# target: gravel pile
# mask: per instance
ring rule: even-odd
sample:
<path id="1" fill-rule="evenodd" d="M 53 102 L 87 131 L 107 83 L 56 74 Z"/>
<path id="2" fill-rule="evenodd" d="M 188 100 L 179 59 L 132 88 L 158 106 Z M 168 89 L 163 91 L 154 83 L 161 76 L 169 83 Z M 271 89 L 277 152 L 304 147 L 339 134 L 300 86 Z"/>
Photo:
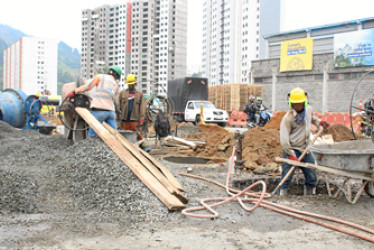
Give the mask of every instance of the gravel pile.
<path id="1" fill-rule="evenodd" d="M 158 199 L 107 146 L 99 137 L 90 138 L 73 145 L 61 135 L 48 136 L 32 131 L 16 130 L 0 120 L 0 213 L 6 214 L 13 213 L 38 213 L 59 214 L 63 216 L 63 220 L 74 220 L 108 222 L 120 222 L 135 226 L 139 222 L 152 222 L 165 221 L 173 219 L 166 207 Z M 195 192 L 199 192 L 196 183 L 190 179 L 178 178 L 187 191 L 191 187 Z"/>

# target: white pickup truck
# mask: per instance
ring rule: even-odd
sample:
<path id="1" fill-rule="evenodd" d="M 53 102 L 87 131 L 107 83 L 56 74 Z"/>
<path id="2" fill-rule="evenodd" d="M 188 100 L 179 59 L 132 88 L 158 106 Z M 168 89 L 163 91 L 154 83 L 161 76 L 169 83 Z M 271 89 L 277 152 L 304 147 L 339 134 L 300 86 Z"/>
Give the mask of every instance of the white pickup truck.
<path id="1" fill-rule="evenodd" d="M 223 127 L 225 126 L 228 121 L 228 113 L 224 110 L 217 109 L 212 103 L 208 101 L 196 100 L 192 100 L 187 102 L 185 109 L 184 117 L 185 121 L 188 121 L 193 122 L 197 124 L 201 121 L 200 110 L 200 106 L 203 105 L 203 113 L 204 121 L 207 123 L 215 123 Z"/>

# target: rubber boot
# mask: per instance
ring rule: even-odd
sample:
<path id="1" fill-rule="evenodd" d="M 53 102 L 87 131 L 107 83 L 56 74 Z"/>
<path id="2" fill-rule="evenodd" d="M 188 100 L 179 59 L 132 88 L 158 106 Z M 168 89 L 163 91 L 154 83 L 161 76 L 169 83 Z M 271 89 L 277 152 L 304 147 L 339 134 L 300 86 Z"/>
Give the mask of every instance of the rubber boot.
<path id="1" fill-rule="evenodd" d="M 287 189 L 280 189 L 279 196 L 286 196 L 287 194 Z"/>
<path id="2" fill-rule="evenodd" d="M 316 187 L 304 186 L 304 196 L 311 195 L 315 195 L 316 193 Z"/>

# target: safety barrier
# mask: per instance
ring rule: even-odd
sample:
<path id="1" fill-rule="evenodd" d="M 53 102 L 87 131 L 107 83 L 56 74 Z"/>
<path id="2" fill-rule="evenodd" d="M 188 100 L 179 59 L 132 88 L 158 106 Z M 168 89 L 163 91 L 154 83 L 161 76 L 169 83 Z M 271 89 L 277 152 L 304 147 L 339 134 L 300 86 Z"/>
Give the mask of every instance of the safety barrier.
<path id="1" fill-rule="evenodd" d="M 339 112 L 329 113 L 329 112 L 322 115 L 320 112 L 314 112 L 314 115 L 320 119 L 321 119 L 327 122 L 331 125 L 336 124 L 340 124 L 344 125 L 349 128 L 351 128 L 350 119 L 350 114 L 348 113 L 337 113 Z M 232 111 L 229 117 L 228 121 L 227 126 L 234 127 L 246 128 L 247 127 L 247 123 L 248 115 L 246 114 L 242 111 Z M 359 112 L 353 114 L 353 126 L 355 131 L 360 131 L 361 127 L 361 116 Z M 273 113 L 274 116 L 277 113 Z M 314 127 L 313 125 L 313 129 L 317 129 Z"/>
<path id="2" fill-rule="evenodd" d="M 322 114 L 318 112 L 314 112 L 314 115 L 320 119 L 324 120 L 325 121 L 331 125 L 336 124 L 342 124 L 349 128 L 351 128 L 350 114 L 348 113 L 325 113 L 323 116 Z M 359 112 L 358 112 L 352 115 L 354 120 L 352 121 L 354 130 L 358 132 L 361 128 L 361 116 Z"/>
<path id="3" fill-rule="evenodd" d="M 245 128 L 247 127 L 247 123 L 248 115 L 242 111 L 232 111 L 230 115 L 229 119 L 227 123 L 227 126 L 234 127 Z"/>

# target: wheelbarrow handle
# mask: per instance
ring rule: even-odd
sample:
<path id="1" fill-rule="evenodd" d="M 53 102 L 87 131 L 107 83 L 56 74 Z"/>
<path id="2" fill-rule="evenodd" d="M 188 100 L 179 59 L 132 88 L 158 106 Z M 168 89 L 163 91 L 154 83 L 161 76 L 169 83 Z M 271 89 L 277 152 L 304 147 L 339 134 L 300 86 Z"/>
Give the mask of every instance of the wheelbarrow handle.
<path id="1" fill-rule="evenodd" d="M 310 145 L 314 145 L 313 144 L 321 134 L 323 131 L 323 127 L 321 127 L 318 132 L 314 137 L 307 147 L 303 152 L 298 159 L 300 161 L 304 158 L 308 151 Z M 274 190 L 273 189 L 272 195 L 276 193 L 279 188 L 287 181 L 289 177 L 293 172 L 295 170 L 296 166 L 292 166 L 292 168 L 288 171 L 286 175 L 280 182 Z"/>

